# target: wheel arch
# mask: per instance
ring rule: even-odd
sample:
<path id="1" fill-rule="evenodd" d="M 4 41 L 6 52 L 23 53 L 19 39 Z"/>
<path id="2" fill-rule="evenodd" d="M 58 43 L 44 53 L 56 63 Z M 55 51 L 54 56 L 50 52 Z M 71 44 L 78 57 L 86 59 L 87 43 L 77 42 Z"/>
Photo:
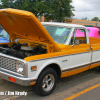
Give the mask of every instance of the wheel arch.
<path id="1" fill-rule="evenodd" d="M 41 72 L 38 77 L 39 77 L 42 72 L 47 68 L 49 67 L 53 69 L 54 69 L 57 74 L 58 78 L 62 77 L 61 76 L 61 69 L 59 65 L 55 63 L 50 63 L 52 64 L 49 64 L 43 68 Z"/>

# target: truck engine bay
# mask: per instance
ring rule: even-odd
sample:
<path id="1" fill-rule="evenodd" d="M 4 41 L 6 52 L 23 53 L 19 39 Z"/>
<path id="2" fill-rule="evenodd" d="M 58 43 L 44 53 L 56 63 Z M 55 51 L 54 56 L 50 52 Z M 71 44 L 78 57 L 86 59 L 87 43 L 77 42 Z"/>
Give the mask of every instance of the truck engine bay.
<path id="1" fill-rule="evenodd" d="M 23 44 L 19 43 L 14 43 L 10 48 L 8 44 L 4 44 L 0 45 L 0 53 L 7 54 L 8 55 L 22 59 L 24 59 L 24 58 L 29 56 L 43 54 L 47 52 L 47 50 L 42 48 L 41 44 L 38 44 L 36 47 L 30 46 L 29 47 L 27 43 L 21 43 Z"/>

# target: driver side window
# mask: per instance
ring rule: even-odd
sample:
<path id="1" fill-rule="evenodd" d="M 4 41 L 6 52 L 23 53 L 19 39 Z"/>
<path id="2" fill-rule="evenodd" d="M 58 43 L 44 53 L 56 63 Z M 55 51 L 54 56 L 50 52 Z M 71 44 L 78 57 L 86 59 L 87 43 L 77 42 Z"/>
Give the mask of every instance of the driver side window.
<path id="1" fill-rule="evenodd" d="M 70 45 L 75 45 L 84 44 L 88 43 L 86 41 L 86 34 L 84 29 L 75 29 L 71 38 Z"/>

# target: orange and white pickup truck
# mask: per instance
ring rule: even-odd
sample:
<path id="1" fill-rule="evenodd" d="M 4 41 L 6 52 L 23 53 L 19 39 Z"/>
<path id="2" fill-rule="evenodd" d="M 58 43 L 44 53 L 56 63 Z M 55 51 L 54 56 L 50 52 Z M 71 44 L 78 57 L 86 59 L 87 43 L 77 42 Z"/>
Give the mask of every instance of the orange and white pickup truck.
<path id="1" fill-rule="evenodd" d="M 74 24 L 58 23 L 48 22 L 44 22 L 40 23 L 36 17 L 30 12 L 14 9 L 9 8 L 7 9 L 1 9 L 0 12 L 0 24 L 6 31 L 9 35 L 10 36 L 9 41 L 9 43 L 0 43 L 0 76 L 1 78 L 24 86 L 29 86 L 34 85 L 34 91 L 38 94 L 43 96 L 48 95 L 53 91 L 56 85 L 57 81 L 57 79 L 70 76 L 90 69 L 95 67 L 100 66 L 100 39 L 98 38 L 88 37 L 88 32 L 85 26 L 78 25 Z M 78 37 L 75 33 L 79 28 L 82 32 L 82 37 Z"/>

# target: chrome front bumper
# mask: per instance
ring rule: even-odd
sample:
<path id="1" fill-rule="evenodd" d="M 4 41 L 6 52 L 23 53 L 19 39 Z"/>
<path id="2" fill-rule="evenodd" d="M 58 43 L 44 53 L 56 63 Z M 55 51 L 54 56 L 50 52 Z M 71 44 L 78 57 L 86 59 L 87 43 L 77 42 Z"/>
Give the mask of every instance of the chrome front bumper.
<path id="1" fill-rule="evenodd" d="M 19 76 L 14 75 L 7 72 L 3 71 L 0 70 L 0 77 L 5 80 L 10 81 L 9 78 L 9 77 L 15 79 L 17 81 L 13 83 L 15 83 L 23 86 L 27 86 L 34 85 L 36 83 L 36 79 L 30 78 L 26 78 Z M 13 82 L 12 80 L 11 82 Z"/>

